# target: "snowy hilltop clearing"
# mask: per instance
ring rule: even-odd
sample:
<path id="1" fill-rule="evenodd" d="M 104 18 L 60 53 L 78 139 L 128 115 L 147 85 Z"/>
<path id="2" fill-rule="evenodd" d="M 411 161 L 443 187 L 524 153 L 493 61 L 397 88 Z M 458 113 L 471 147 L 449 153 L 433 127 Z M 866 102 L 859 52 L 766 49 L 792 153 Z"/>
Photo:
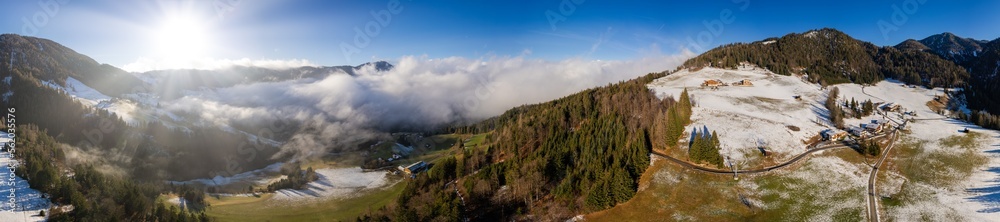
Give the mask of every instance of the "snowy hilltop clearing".
<path id="1" fill-rule="evenodd" d="M 682 89 L 687 89 L 695 105 L 693 109 L 692 121 L 685 133 L 690 136 L 694 129 L 701 131 L 705 128 L 720 134 L 721 154 L 740 162 L 761 157 L 758 147 L 765 146 L 774 158 L 783 159 L 803 152 L 811 139 L 822 130 L 829 128 L 823 119 L 827 112 L 820 102 L 825 100 L 825 92 L 817 85 L 808 83 L 797 77 L 777 75 L 762 69 L 750 67 L 737 70 L 706 68 L 697 71 L 683 70 L 654 81 L 649 85 L 660 98 L 669 97 L 678 98 Z M 720 82 L 731 86 L 700 86 L 707 81 Z M 747 80 L 753 86 L 733 86 L 734 82 Z"/>
<path id="2" fill-rule="evenodd" d="M 687 89 L 695 104 L 692 121 L 685 133 L 690 136 L 696 129 L 699 133 L 705 128 L 719 133 L 721 146 L 720 153 L 732 159 L 743 168 L 757 167 L 783 161 L 807 150 L 810 143 L 817 140 L 821 131 L 834 128 L 828 119 L 829 112 L 824 105 L 829 90 L 836 86 L 840 92 L 839 101 L 870 101 L 877 103 L 899 105 L 901 111 L 882 116 L 875 115 L 858 119 L 845 118 L 845 126 L 857 126 L 877 119 L 899 123 L 906 119 L 911 119 L 898 144 L 917 144 L 918 148 L 898 148 L 891 153 L 889 170 L 881 171 L 876 187 L 882 197 L 898 197 L 917 193 L 929 197 L 913 199 L 899 206 L 883 207 L 882 217 L 905 221 L 926 218 L 953 220 L 957 217 L 975 221 L 995 221 L 1000 219 L 1000 170 L 1000 154 L 996 147 L 1000 142 L 1000 132 L 985 129 L 938 114 L 927 105 L 946 92 L 942 88 L 930 89 L 909 86 L 893 80 L 882 81 L 874 85 L 843 84 L 828 86 L 827 90 L 806 81 L 800 76 L 782 76 L 754 66 L 744 66 L 736 70 L 705 68 L 698 70 L 681 70 L 654 81 L 648 85 L 659 97 L 678 97 L 683 89 Z M 831 188 L 830 192 L 857 192 L 857 198 L 863 198 L 870 167 L 863 162 L 858 163 L 827 156 L 804 160 L 804 168 L 778 172 L 776 176 L 796 178 Z M 956 162 L 941 162 L 939 157 L 956 148 L 942 141 L 967 135 L 960 132 L 967 128 L 981 136 L 968 148 L 978 156 L 986 157 L 986 164 L 972 169 L 970 175 L 954 172 Z M 921 164 L 932 164 L 959 181 L 948 187 L 934 187 L 932 182 L 904 177 L 907 167 Z M 768 153 L 765 157 L 757 147 L 764 147 Z M 853 208 L 856 204 L 848 204 L 841 208 Z M 758 190 L 760 194 L 774 191 Z"/>

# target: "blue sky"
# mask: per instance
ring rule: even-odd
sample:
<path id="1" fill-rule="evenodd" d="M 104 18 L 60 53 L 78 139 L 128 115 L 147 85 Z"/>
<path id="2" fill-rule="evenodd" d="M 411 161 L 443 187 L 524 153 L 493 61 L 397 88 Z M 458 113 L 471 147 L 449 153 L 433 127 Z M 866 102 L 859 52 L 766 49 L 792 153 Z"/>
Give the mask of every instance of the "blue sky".
<path id="1" fill-rule="evenodd" d="M 746 0 L 706 1 L 611 1 L 589 0 L 541 1 L 476 1 L 384 0 L 362 1 L 296 0 L 284 1 L 212 0 L 187 1 L 34 0 L 30 1 L 7 1 L 0 16 L 0 32 L 30 35 L 52 39 L 104 63 L 121 66 L 144 59 L 155 60 L 176 57 L 203 57 L 217 59 L 283 60 L 301 59 L 319 65 L 357 64 L 373 60 L 391 60 L 410 55 L 425 55 L 430 58 L 512 56 L 549 60 L 577 59 L 602 60 L 627 60 L 662 54 L 676 54 L 685 48 L 698 52 L 726 43 L 754 41 L 769 37 L 827 27 L 839 29 L 856 38 L 880 45 L 893 45 L 909 38 L 917 39 L 947 31 L 966 37 L 991 40 L 999 37 L 1000 1 L 941 1 L 929 0 L 865 1 L 770 1 Z M 182 23 L 184 27 L 171 29 L 166 24 L 179 19 L 194 22 Z M 370 40 L 365 44 L 357 44 L 358 30 L 365 32 L 366 26 L 370 32 L 360 34 Z M 371 12 L 391 15 L 391 19 L 382 23 Z M 198 32 L 192 36 L 175 36 L 169 32 Z M 197 50 L 180 47 L 171 44 L 197 45 Z"/>

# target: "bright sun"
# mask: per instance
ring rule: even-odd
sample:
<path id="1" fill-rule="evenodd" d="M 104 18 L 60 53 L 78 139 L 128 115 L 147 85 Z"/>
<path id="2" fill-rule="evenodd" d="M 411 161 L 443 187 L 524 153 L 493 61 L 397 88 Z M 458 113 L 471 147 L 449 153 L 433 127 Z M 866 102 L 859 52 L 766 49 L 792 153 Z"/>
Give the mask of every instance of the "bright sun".
<path id="1" fill-rule="evenodd" d="M 188 60 L 197 59 L 204 55 L 209 44 L 208 36 L 202 22 L 192 17 L 175 17 L 164 20 L 155 31 L 154 36 L 154 42 L 157 54 L 163 58 L 171 60 Z"/>

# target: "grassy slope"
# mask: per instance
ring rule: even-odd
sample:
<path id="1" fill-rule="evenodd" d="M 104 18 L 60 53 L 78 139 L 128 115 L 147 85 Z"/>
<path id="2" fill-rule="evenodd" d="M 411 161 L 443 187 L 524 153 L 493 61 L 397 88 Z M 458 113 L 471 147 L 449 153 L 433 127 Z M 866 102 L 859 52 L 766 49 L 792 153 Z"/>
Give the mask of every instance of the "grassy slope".
<path id="1" fill-rule="evenodd" d="M 660 160 L 646 171 L 640 181 L 641 190 L 629 201 L 610 209 L 586 215 L 586 220 L 597 221 L 801 221 L 825 214 L 816 210 L 826 207 L 823 202 L 863 201 L 864 187 L 842 190 L 831 195 L 816 195 L 824 192 L 824 184 L 817 184 L 784 175 L 792 171 L 783 170 L 768 174 L 749 176 L 742 175 L 739 182 L 733 180 L 732 175 L 715 175 L 693 171 L 664 160 Z M 848 149 L 840 149 L 816 154 L 817 157 L 834 157 L 843 159 L 852 164 L 862 164 L 866 161 L 855 151 Z M 856 221 L 864 219 L 864 205 L 859 205 L 830 215 L 836 221 Z M 763 209 L 756 201 L 749 208 L 739 200 L 741 194 L 753 200 L 758 200 L 767 206 Z M 788 169 L 814 171 L 816 167 L 810 167 L 807 158 L 804 162 Z M 773 191 L 765 193 L 758 190 Z"/>
<path id="2" fill-rule="evenodd" d="M 685 169 L 665 160 L 659 160 L 643 174 L 640 180 L 640 191 L 629 201 L 610 209 L 593 213 L 586 216 L 587 221 L 675 221 L 679 220 L 704 221 L 733 221 L 750 212 L 747 207 L 734 200 L 737 196 L 735 182 L 730 175 L 716 175 L 700 173 Z"/>
<path id="3" fill-rule="evenodd" d="M 881 205 L 887 213 L 902 211 L 913 205 L 925 205 L 929 202 L 937 202 L 937 198 L 935 188 L 950 190 L 962 189 L 958 181 L 965 181 L 978 168 L 988 163 L 988 158 L 977 150 L 986 135 L 974 132 L 966 134 L 953 135 L 936 141 L 929 141 L 911 137 L 902 137 L 898 145 L 893 151 L 893 157 L 888 159 L 884 169 L 907 178 L 896 193 L 880 194 L 887 197 L 882 199 Z M 932 221 L 937 215 L 933 215 L 933 212 L 919 212 L 920 215 L 912 215 L 918 218 Z M 958 220 L 964 220 L 955 212 L 947 210 L 943 217 Z M 936 143 L 947 150 L 928 151 L 925 147 L 932 143 Z M 880 181 L 884 181 L 884 177 L 880 172 Z"/>
<path id="4" fill-rule="evenodd" d="M 269 200 L 274 194 L 265 194 L 258 197 L 226 197 L 218 198 L 211 197 L 208 201 L 211 205 L 206 214 L 220 221 L 349 221 L 353 220 L 370 209 L 374 210 L 393 202 L 402 191 L 406 182 L 404 181 L 381 189 L 368 191 L 363 195 L 345 199 L 332 199 L 319 203 L 296 206 L 271 206 Z M 402 159 L 398 163 L 409 163 L 419 161 L 431 162 L 454 153 L 451 145 L 460 138 L 466 138 L 472 135 L 447 134 L 431 136 L 424 140 L 432 143 L 431 149 L 420 149 L 420 154 L 414 157 Z M 325 168 L 334 167 L 354 167 L 357 165 L 345 165 L 345 159 L 356 158 L 358 156 L 341 156 L 341 157 L 305 164 L 301 167 Z M 395 144 L 387 142 L 382 144 Z M 392 148 L 388 145 L 387 150 Z"/>
<path id="5" fill-rule="evenodd" d="M 817 216 L 828 216 L 835 221 L 859 221 L 865 218 L 865 206 L 849 207 L 835 212 L 831 215 L 820 211 L 830 207 L 825 203 L 856 202 L 864 200 L 865 187 L 845 189 L 826 195 L 829 189 L 820 184 L 802 180 L 788 175 L 791 171 L 787 170 L 751 177 L 741 176 L 741 180 L 749 180 L 757 187 L 755 192 L 747 192 L 743 182 L 734 182 L 731 176 L 712 175 L 688 170 L 661 159 L 643 174 L 640 184 L 641 189 L 634 198 L 613 208 L 587 215 L 586 219 L 594 221 L 793 221 L 808 220 Z M 975 149 L 983 135 L 972 133 L 948 137 L 937 141 L 923 141 L 910 137 L 902 137 L 884 167 L 888 173 L 879 173 L 880 186 L 886 186 L 888 174 L 899 174 L 909 179 L 896 194 L 882 194 L 890 197 L 882 199 L 882 206 L 889 209 L 886 213 L 898 208 L 924 201 L 933 201 L 934 191 L 921 188 L 926 186 L 945 187 L 954 187 L 954 181 L 961 181 L 987 160 Z M 864 158 L 855 151 L 847 148 L 819 153 L 816 157 L 832 157 L 841 159 L 851 164 L 864 164 L 873 162 L 875 158 Z M 750 198 L 764 203 L 766 207 L 747 208 L 738 201 L 738 193 L 747 193 Z M 928 143 L 936 143 L 954 152 L 948 153 L 924 151 L 922 147 Z M 791 170 L 816 171 L 807 158 L 804 163 L 792 166 Z M 946 218 L 958 219 L 957 215 L 945 215 Z M 863 173 L 867 182 L 867 172 Z M 929 220 L 931 215 L 924 215 Z"/>
<path id="6" fill-rule="evenodd" d="M 377 209 L 393 201 L 402 191 L 405 183 L 398 183 L 392 186 L 379 190 L 370 191 L 362 196 L 345 199 L 332 199 L 326 202 L 290 207 L 281 207 L 269 206 L 269 200 L 274 194 L 266 194 L 260 197 L 229 197 L 218 199 L 213 198 L 209 201 L 212 205 L 206 213 L 219 221 L 347 221 L 352 220 L 371 209 Z"/>

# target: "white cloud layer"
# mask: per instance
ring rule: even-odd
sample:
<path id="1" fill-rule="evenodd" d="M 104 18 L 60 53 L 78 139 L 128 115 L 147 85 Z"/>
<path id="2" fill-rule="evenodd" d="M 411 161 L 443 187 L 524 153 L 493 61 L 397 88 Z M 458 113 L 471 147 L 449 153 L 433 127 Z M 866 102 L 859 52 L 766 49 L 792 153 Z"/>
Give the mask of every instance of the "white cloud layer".
<path id="1" fill-rule="evenodd" d="M 357 75 L 333 74 L 323 79 L 249 84 L 220 89 L 196 97 L 188 96 L 172 101 L 168 109 L 200 114 L 202 118 L 213 122 L 248 121 L 280 117 L 302 121 L 306 126 L 283 147 L 284 152 L 307 155 L 336 149 L 351 148 L 356 144 L 387 130 L 427 130 L 450 123 L 478 121 L 501 113 L 516 106 L 553 100 L 585 89 L 634 78 L 650 73 L 673 69 L 694 54 L 688 51 L 675 55 L 657 55 L 632 60 L 614 61 L 587 60 L 578 58 L 554 61 L 516 57 L 494 57 L 473 59 L 458 57 L 436 59 L 423 56 L 408 56 L 398 59 L 393 70 L 380 72 L 369 66 L 357 71 Z"/>
<path id="2" fill-rule="evenodd" d="M 252 66 L 276 69 L 285 69 L 306 66 L 317 66 L 310 61 L 303 59 L 277 60 L 262 59 L 256 60 L 247 58 L 237 59 L 216 59 L 212 58 L 190 59 L 155 59 L 144 57 L 140 57 L 135 61 L 121 67 L 124 71 L 140 73 L 155 70 L 184 69 L 214 70 L 227 68 L 235 66 Z"/>

